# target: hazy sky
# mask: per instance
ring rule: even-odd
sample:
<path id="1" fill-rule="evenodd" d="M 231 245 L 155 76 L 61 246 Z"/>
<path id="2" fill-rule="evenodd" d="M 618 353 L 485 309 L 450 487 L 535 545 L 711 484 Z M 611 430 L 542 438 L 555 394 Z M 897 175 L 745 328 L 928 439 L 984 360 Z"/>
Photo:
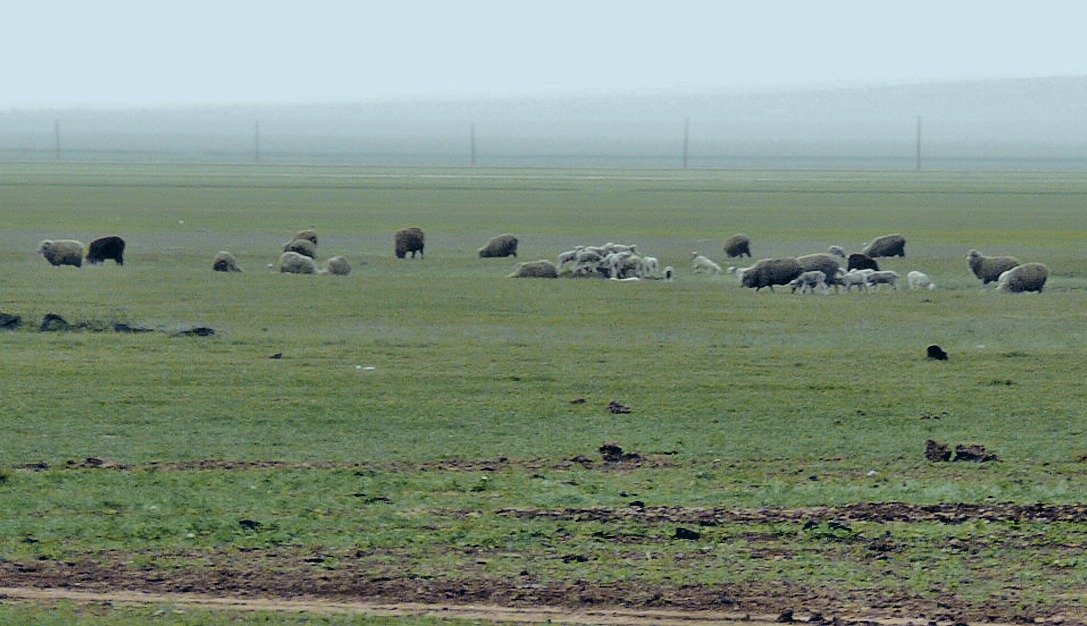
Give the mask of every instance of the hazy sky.
<path id="1" fill-rule="evenodd" d="M 691 89 L 841 82 L 911 82 L 936 79 L 1087 75 L 1079 6 L 1073 2 L 928 1 L 754 0 L 706 2 L 663 0 L 658 2 L 535 0 L 356 1 L 106 0 L 82 1 L 18 0 L 5 3 L 0 50 L 0 107 L 37 105 L 337 101 L 366 98 L 586 90 Z"/>

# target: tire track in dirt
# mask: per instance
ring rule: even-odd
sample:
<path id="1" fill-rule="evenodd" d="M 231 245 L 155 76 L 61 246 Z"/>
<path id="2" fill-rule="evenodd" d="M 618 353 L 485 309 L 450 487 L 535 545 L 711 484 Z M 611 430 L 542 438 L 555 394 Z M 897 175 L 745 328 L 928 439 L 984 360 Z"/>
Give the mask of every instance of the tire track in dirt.
<path id="1" fill-rule="evenodd" d="M 873 618 L 854 620 L 839 618 L 829 621 L 818 615 L 758 615 L 731 612 L 601 609 L 573 609 L 561 607 L 513 607 L 467 604 L 386 603 L 357 601 L 336 601 L 313 598 L 300 599 L 224 597 L 193 593 L 156 593 L 125 591 L 96 592 L 67 589 L 20 587 L 0 587 L 0 603 L 7 599 L 41 603 L 63 601 L 90 604 L 106 603 L 119 606 L 167 605 L 177 607 L 218 611 L 310 613 L 317 614 L 348 614 L 381 617 L 411 616 L 523 624 L 554 623 L 582 625 L 681 626 L 694 624 L 701 626 L 770 626 L 791 620 L 797 623 L 849 625 L 908 626 L 934 623 L 927 619 Z M 1012 626 L 990 621 L 990 626 Z"/>

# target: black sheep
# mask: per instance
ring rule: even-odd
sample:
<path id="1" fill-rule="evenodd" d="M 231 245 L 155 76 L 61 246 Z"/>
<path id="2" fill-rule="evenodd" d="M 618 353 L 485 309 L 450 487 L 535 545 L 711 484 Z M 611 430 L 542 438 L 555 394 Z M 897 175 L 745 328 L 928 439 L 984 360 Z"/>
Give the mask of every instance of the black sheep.
<path id="1" fill-rule="evenodd" d="M 115 236 L 108 236 L 92 241 L 89 246 L 86 259 L 89 264 L 96 264 L 101 263 L 107 260 L 114 260 L 118 266 L 124 264 L 123 254 L 125 246 L 125 242 L 122 238 Z"/>

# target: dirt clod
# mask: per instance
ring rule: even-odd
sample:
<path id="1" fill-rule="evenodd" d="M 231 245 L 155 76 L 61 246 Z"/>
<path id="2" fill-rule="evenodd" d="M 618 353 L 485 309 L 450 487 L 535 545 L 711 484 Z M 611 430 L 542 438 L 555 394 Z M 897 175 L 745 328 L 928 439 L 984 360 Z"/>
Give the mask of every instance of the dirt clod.
<path id="1" fill-rule="evenodd" d="M 48 313 L 43 318 L 40 327 L 40 332 L 68 331 L 70 325 L 68 323 L 64 318 L 56 314 Z"/>
<path id="2" fill-rule="evenodd" d="M 3 313 L 0 313 L 0 330 L 15 330 L 22 326 L 22 319 L 20 316 Z"/>
<path id="3" fill-rule="evenodd" d="M 622 404 L 618 402 L 613 400 L 608 403 L 607 408 L 608 411 L 613 414 L 628 414 L 632 412 L 631 407 Z"/>
<path id="4" fill-rule="evenodd" d="M 677 527 L 674 532 L 673 539 L 686 540 L 698 540 L 701 536 L 699 532 L 682 527 Z"/>
<path id="5" fill-rule="evenodd" d="M 984 446 L 978 444 L 964 445 L 956 445 L 953 461 L 960 462 L 989 462 L 999 460 L 996 454 L 988 453 Z"/>
<path id="6" fill-rule="evenodd" d="M 605 463 L 637 462 L 643 461 L 643 457 L 637 453 L 624 453 L 623 449 L 618 444 L 612 443 L 605 443 L 599 448 L 602 458 Z"/>
<path id="7" fill-rule="evenodd" d="M 925 458 L 932 462 L 946 462 L 951 460 L 952 453 L 948 444 L 939 442 L 930 438 L 926 443 Z"/>

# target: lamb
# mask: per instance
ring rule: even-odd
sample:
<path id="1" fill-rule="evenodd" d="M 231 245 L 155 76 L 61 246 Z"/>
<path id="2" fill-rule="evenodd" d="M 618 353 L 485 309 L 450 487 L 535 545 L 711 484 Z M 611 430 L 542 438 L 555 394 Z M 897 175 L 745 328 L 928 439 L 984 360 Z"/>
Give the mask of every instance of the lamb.
<path id="1" fill-rule="evenodd" d="M 397 230 L 394 235 L 394 250 L 396 258 L 404 259 L 409 252 L 412 258 L 414 258 L 417 251 L 420 258 L 424 258 L 424 249 L 425 237 L 422 230 L 415 227 Z"/>
<path id="2" fill-rule="evenodd" d="M 294 239 L 283 245 L 283 252 L 294 252 L 313 259 L 316 259 L 316 245 L 311 241 L 307 239 Z"/>
<path id="3" fill-rule="evenodd" d="M 847 293 L 856 287 L 867 292 L 868 284 L 867 275 L 861 270 L 851 270 L 841 274 L 838 278 L 840 284 L 845 286 Z"/>
<path id="4" fill-rule="evenodd" d="M 802 269 L 796 258 L 777 258 L 775 259 L 763 259 L 743 271 L 741 277 L 742 286 L 756 289 L 757 291 L 764 287 L 768 287 L 773 291 L 773 285 L 786 285 L 802 273 Z"/>
<path id="5" fill-rule="evenodd" d="M 986 256 L 972 248 L 966 256 L 971 270 L 976 277 L 981 280 L 983 285 L 998 281 L 1001 274 L 1021 264 L 1017 258 L 1008 256 Z"/>
<path id="6" fill-rule="evenodd" d="M 351 270 L 351 265 L 345 256 L 339 255 L 328 259 L 325 269 L 323 273 L 335 275 L 348 275 Z"/>
<path id="7" fill-rule="evenodd" d="M 107 236 L 93 241 L 89 244 L 86 259 L 89 264 L 96 264 L 104 262 L 106 260 L 114 260 L 117 265 L 124 265 L 123 253 L 125 246 L 125 242 L 122 238 L 115 236 Z"/>
<path id="8" fill-rule="evenodd" d="M 920 289 L 935 289 L 935 285 L 927 275 L 919 271 L 910 271 L 907 275 L 907 282 L 911 290 Z"/>
<path id="9" fill-rule="evenodd" d="M 1043 263 L 1025 263 L 1003 272 L 998 279 L 996 290 L 1000 292 L 1010 293 L 1035 292 L 1041 293 L 1047 280 L 1049 270 Z"/>
<path id="10" fill-rule="evenodd" d="M 816 270 L 802 272 L 798 277 L 787 283 L 793 293 L 799 289 L 801 293 L 818 290 L 825 295 L 829 290 L 826 280 L 827 276 L 823 271 Z"/>
<path id="11" fill-rule="evenodd" d="M 825 280 L 828 285 L 838 286 L 838 277 L 841 267 L 837 257 L 828 253 L 818 253 L 802 256 L 797 258 L 803 272 L 814 271 L 820 271 L 824 273 Z"/>
<path id="12" fill-rule="evenodd" d="M 37 254 L 43 256 L 51 265 L 56 266 L 69 265 L 81 268 L 83 259 L 83 244 L 75 240 L 44 240 L 40 244 Z"/>
<path id="13" fill-rule="evenodd" d="M 868 255 L 859 253 L 853 253 L 848 256 L 847 263 L 847 270 L 862 269 L 870 269 L 876 271 L 880 270 L 878 263 Z"/>
<path id="14" fill-rule="evenodd" d="M 568 263 L 573 263 L 579 253 L 585 248 L 579 245 L 573 249 L 559 254 L 557 259 L 558 261 L 558 266 L 560 269 Z"/>
<path id="15" fill-rule="evenodd" d="M 514 271 L 506 277 L 515 278 L 533 277 L 538 278 L 558 278 L 558 269 L 553 262 L 547 259 L 542 259 L 536 261 L 520 263 Z"/>
<path id="16" fill-rule="evenodd" d="M 836 245 L 832 245 L 828 247 L 827 253 L 845 259 L 847 256 L 843 248 Z"/>
<path id="17" fill-rule="evenodd" d="M 510 256 L 517 257 L 518 238 L 511 234 L 506 233 L 497 236 L 493 238 L 484 246 L 479 249 L 478 252 L 480 258 L 502 258 Z"/>
<path id="18" fill-rule="evenodd" d="M 279 258 L 278 265 L 280 273 L 311 274 L 317 274 L 317 269 L 316 264 L 312 258 L 292 251 L 285 251 Z"/>
<path id="19" fill-rule="evenodd" d="M 898 290 L 897 283 L 900 276 L 897 272 L 888 270 L 882 271 L 872 271 L 867 274 L 868 285 L 875 286 L 882 284 L 890 284 L 894 290 Z"/>
<path id="20" fill-rule="evenodd" d="M 644 278 L 655 279 L 659 279 L 663 277 L 661 265 L 657 257 L 647 256 L 642 258 Z"/>
<path id="21" fill-rule="evenodd" d="M 701 273 L 706 272 L 714 274 L 719 274 L 721 270 L 720 266 L 711 260 L 696 251 L 691 251 L 692 265 L 692 270 L 697 273 Z"/>
<path id="22" fill-rule="evenodd" d="M 901 234 L 892 234 L 878 237 L 862 248 L 861 253 L 873 258 L 897 256 L 905 257 L 904 247 L 907 241 Z"/>
<path id="23" fill-rule="evenodd" d="M 213 263 L 212 271 L 223 272 L 239 272 L 243 271 L 237 265 L 236 259 L 232 253 L 225 251 L 220 251 L 215 257 Z"/>
<path id="24" fill-rule="evenodd" d="M 728 258 L 743 257 L 745 254 L 748 258 L 752 256 L 750 249 L 750 240 L 746 235 L 740 234 L 736 234 L 727 238 L 723 245 L 723 250 Z"/>

